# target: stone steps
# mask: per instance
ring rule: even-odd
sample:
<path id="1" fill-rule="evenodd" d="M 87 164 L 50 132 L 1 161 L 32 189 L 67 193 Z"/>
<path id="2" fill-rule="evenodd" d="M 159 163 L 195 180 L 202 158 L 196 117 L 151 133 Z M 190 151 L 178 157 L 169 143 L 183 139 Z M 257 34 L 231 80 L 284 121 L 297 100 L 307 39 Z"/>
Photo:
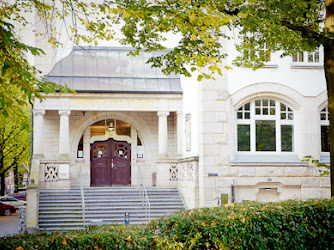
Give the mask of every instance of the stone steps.
<path id="1" fill-rule="evenodd" d="M 147 223 L 149 219 L 148 210 L 143 196 L 143 189 L 139 187 L 93 187 L 84 189 L 85 205 L 85 222 L 83 219 L 81 192 L 79 188 L 68 189 L 40 189 L 40 195 L 39 218 L 39 226 L 40 230 L 50 231 L 63 230 L 70 230 L 83 229 L 85 225 L 98 224 L 124 224 L 124 214 L 129 213 L 130 224 L 138 224 Z M 184 209 L 184 205 L 176 188 L 157 188 L 147 188 L 147 192 L 151 207 L 150 215 L 151 219 L 160 217 L 180 209 Z"/>

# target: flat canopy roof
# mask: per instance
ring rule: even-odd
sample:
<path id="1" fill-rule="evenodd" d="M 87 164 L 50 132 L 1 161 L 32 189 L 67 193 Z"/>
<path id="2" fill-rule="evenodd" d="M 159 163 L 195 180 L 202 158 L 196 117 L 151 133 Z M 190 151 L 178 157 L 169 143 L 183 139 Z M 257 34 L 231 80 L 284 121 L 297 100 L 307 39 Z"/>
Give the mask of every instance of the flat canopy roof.
<path id="1" fill-rule="evenodd" d="M 48 80 L 61 84 L 66 84 L 71 88 L 78 92 L 95 93 L 147 93 L 178 94 L 182 92 L 180 77 L 176 75 L 166 75 L 158 68 L 153 68 L 146 63 L 148 59 L 154 56 L 158 56 L 167 52 L 141 52 L 139 56 L 128 56 L 127 54 L 135 49 L 124 47 L 83 47 L 75 46 L 72 51 L 71 54 L 57 63 L 49 74 L 45 76 Z"/>

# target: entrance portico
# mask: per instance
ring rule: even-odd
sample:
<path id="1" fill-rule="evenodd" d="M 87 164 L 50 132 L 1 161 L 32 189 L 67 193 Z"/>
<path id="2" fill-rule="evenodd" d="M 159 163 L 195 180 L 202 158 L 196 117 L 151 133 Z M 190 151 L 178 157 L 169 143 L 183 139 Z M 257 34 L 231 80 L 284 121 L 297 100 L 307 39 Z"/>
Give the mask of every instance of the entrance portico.
<path id="1" fill-rule="evenodd" d="M 140 184 L 153 185 L 152 176 L 159 176 L 160 171 L 157 167 L 157 162 L 161 160 L 173 162 L 180 156 L 183 132 L 182 127 L 183 122 L 182 109 L 182 91 L 179 76 L 166 76 L 160 71 L 146 67 L 145 59 L 149 55 L 143 55 L 138 58 L 124 56 L 130 51 L 123 48 L 97 48 L 90 50 L 76 47 L 69 56 L 57 63 L 52 71 L 47 75 L 48 79 L 62 84 L 65 83 L 76 90 L 77 94 L 49 94 L 43 102 L 35 101 L 35 128 L 42 128 L 35 131 L 34 148 L 34 158 L 40 159 L 39 180 L 40 187 L 68 187 L 79 186 L 82 179 L 83 186 L 108 185 L 129 185 L 136 186 Z M 115 121 L 115 131 L 105 130 L 105 134 L 93 135 L 91 128 L 97 122 L 107 123 L 110 119 Z M 121 164 L 127 165 L 126 173 L 128 180 L 116 181 L 117 172 L 114 168 L 118 169 Z M 128 158 L 121 159 L 116 157 L 117 151 L 113 146 L 122 145 L 127 147 Z M 131 133 L 127 135 L 119 134 L 117 130 L 117 122 L 121 122 L 129 126 Z M 108 148 L 106 158 L 98 157 L 99 150 L 94 148 L 103 144 Z M 94 171 L 103 165 L 101 172 Z M 115 63 L 118 57 L 119 62 Z M 79 66 L 73 63 L 78 62 Z"/>

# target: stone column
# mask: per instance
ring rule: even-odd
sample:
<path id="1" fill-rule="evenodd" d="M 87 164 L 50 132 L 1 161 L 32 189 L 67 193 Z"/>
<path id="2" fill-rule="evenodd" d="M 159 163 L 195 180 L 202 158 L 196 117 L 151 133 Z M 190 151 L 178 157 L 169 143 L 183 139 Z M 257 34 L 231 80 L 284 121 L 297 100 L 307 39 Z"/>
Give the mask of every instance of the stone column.
<path id="1" fill-rule="evenodd" d="M 33 133 L 34 139 L 33 150 L 33 154 L 34 158 L 40 158 L 44 157 L 44 120 L 45 110 L 35 110 L 33 111 L 34 115 L 34 120 Z"/>
<path id="2" fill-rule="evenodd" d="M 69 134 L 69 116 L 71 112 L 72 111 L 64 110 L 59 110 L 60 119 L 59 136 L 59 159 L 62 160 L 69 160 L 70 155 Z"/>
<path id="3" fill-rule="evenodd" d="M 183 142 L 183 116 L 182 111 L 178 111 L 177 114 L 177 156 L 180 157 L 182 156 Z"/>
<path id="4" fill-rule="evenodd" d="M 167 117 L 169 114 L 169 112 L 167 111 L 159 111 L 158 114 L 158 150 L 159 158 L 164 159 L 168 158 L 168 132 Z"/>
<path id="5" fill-rule="evenodd" d="M 90 126 L 88 126 L 85 130 L 84 132 L 83 139 L 84 146 L 83 147 L 85 164 L 90 164 Z"/>

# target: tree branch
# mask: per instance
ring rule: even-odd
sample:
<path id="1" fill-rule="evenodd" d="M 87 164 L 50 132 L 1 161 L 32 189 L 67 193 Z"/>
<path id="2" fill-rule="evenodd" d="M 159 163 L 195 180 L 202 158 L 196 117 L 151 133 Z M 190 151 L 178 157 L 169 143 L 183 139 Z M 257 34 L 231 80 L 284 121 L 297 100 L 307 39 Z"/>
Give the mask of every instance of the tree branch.
<path id="1" fill-rule="evenodd" d="M 305 26 L 301 26 L 295 25 L 285 20 L 283 20 L 279 23 L 287 28 L 294 31 L 300 31 L 302 35 L 303 38 L 306 38 L 315 40 L 323 44 L 324 44 L 333 40 L 333 39 L 326 36 L 320 33 L 310 30 L 306 27 Z"/>

